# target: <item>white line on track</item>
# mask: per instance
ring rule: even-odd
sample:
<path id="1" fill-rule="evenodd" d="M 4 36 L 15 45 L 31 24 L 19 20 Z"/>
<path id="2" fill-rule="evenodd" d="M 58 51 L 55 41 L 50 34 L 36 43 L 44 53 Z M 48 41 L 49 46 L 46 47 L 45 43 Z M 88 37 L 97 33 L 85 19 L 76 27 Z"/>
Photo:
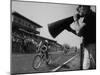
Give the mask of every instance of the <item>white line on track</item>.
<path id="1" fill-rule="evenodd" d="M 54 72 L 58 70 L 60 68 L 65 64 L 66 64 L 77 56 L 78 54 L 74 56 L 65 62 L 61 65 L 50 71 Z"/>

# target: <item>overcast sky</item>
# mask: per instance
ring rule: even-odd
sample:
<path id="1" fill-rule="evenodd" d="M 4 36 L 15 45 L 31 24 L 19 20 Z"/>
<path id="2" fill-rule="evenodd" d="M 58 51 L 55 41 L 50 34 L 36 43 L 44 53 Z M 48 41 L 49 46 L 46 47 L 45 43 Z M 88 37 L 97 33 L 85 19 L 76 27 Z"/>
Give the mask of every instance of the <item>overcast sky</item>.
<path id="1" fill-rule="evenodd" d="M 55 39 L 51 37 L 51 36 L 48 31 L 48 24 L 61 19 L 66 18 L 75 14 L 76 13 L 76 9 L 77 5 L 71 5 L 65 4 L 67 5 L 63 4 L 52 4 L 44 3 L 28 2 L 23 2 L 13 1 L 12 4 L 12 12 L 15 11 L 16 11 L 28 18 L 33 21 L 41 25 L 42 26 L 44 27 L 41 29 L 40 35 L 45 37 L 48 38 L 55 40 L 59 43 L 62 44 L 69 44 L 71 46 L 75 46 L 79 47 L 81 41 L 80 37 L 78 37 L 70 32 L 69 32 L 66 30 L 64 30 L 61 34 L 60 32 L 60 36 L 59 34 Z M 95 12 L 95 8 L 93 7 L 92 8 Z"/>

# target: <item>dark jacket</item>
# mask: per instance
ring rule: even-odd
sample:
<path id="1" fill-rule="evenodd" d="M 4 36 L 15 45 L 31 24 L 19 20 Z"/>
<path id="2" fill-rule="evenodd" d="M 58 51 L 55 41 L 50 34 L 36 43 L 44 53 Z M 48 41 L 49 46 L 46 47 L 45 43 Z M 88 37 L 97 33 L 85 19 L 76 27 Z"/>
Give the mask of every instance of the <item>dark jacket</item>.
<path id="1" fill-rule="evenodd" d="M 96 13 L 95 13 L 91 11 L 89 14 L 84 17 L 84 22 L 86 25 L 81 29 L 77 35 L 79 36 L 83 36 L 84 39 L 83 40 L 84 45 L 87 45 L 92 43 L 96 43 Z M 76 34 L 76 32 L 70 28 L 70 25 L 66 25 L 66 29 L 69 31 L 74 32 L 72 33 Z M 75 20 L 71 17 L 70 20 L 72 22 Z"/>

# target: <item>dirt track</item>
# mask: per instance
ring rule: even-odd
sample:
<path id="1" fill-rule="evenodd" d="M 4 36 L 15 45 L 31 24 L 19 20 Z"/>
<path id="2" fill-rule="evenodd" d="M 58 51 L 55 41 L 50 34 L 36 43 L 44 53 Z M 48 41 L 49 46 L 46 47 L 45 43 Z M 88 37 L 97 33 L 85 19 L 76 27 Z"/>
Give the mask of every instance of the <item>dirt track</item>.
<path id="1" fill-rule="evenodd" d="M 56 67 L 46 66 L 45 64 L 41 71 L 37 71 L 32 68 L 32 65 L 33 59 L 36 54 L 12 54 L 12 61 L 11 66 L 12 64 L 11 69 L 12 69 L 11 72 L 14 73 L 29 73 L 42 72 L 46 72 L 50 71 Z M 80 58 L 79 53 L 72 53 L 65 55 L 61 52 L 56 53 L 58 52 L 54 53 L 51 54 L 52 60 L 52 62 L 57 64 L 60 65 L 65 62 L 69 59 L 77 54 L 79 55 L 76 57 L 76 58 L 66 64 L 70 67 L 68 68 L 62 67 L 56 71 L 63 71 L 67 70 L 65 71 L 72 70 L 78 70 L 80 66 Z"/>

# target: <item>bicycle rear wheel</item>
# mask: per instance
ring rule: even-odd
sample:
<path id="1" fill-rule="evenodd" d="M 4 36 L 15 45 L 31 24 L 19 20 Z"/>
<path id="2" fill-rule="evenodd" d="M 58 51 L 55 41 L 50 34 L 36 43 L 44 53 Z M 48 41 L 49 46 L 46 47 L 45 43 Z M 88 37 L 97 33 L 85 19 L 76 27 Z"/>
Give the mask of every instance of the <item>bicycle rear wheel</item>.
<path id="1" fill-rule="evenodd" d="M 38 70 L 40 67 L 42 63 L 42 60 L 40 55 L 38 55 L 34 57 L 32 65 L 33 69 Z"/>

